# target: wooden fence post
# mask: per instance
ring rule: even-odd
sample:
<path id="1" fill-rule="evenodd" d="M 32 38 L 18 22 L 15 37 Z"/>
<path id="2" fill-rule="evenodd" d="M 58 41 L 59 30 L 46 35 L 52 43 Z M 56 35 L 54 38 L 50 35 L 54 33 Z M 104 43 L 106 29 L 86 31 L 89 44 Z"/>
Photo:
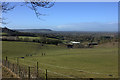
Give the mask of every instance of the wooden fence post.
<path id="1" fill-rule="evenodd" d="M 9 60 L 8 62 L 8 69 L 9 67 Z"/>
<path id="2" fill-rule="evenodd" d="M 5 65 L 7 68 L 7 59 L 8 59 L 6 55 Z"/>
<path id="3" fill-rule="evenodd" d="M 28 68 L 28 77 L 30 80 L 30 65 Z"/>
<path id="4" fill-rule="evenodd" d="M 46 80 L 47 80 L 47 68 L 46 70 Z"/>
<path id="5" fill-rule="evenodd" d="M 6 62 L 8 58 L 7 57 L 6 55 Z"/>
<path id="6" fill-rule="evenodd" d="M 24 78 L 25 74 L 25 70 L 23 66 L 23 73 L 22 78 Z"/>
<path id="7" fill-rule="evenodd" d="M 21 72 L 20 74 L 21 70 L 19 65 L 18 67 L 19 73 L 19 77 L 21 77 Z"/>
<path id="8" fill-rule="evenodd" d="M 13 64 L 13 73 L 14 71 L 14 62 Z"/>
<path id="9" fill-rule="evenodd" d="M 38 71 L 38 61 L 37 63 L 37 79 L 39 74 Z"/>

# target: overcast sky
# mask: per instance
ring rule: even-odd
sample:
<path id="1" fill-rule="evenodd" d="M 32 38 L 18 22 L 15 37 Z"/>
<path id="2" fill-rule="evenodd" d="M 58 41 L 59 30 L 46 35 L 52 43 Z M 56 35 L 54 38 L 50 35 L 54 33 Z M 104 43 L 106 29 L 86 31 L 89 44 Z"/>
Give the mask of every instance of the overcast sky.
<path id="1" fill-rule="evenodd" d="M 8 13 L 2 15 L 6 18 L 6 22 L 8 22 L 8 24 L 2 26 L 7 26 L 8 28 L 15 29 L 50 29 L 58 31 L 117 31 L 118 29 L 118 3 L 116 2 L 56 2 L 54 6 L 51 8 L 47 9 L 43 8 L 39 8 L 39 11 L 44 14 L 46 14 L 46 16 L 40 16 L 41 20 L 37 19 L 37 18 L 34 12 L 30 9 L 24 6 L 18 6 L 13 10 Z M 20 4 L 15 2 L 11 4 Z"/>

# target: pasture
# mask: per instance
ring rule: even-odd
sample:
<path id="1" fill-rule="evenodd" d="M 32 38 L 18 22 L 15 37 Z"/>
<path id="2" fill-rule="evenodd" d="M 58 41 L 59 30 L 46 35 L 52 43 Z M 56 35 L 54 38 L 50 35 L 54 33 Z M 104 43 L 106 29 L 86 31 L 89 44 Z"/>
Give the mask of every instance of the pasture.
<path id="1" fill-rule="evenodd" d="M 23 40 L 27 39 L 29 41 L 38 40 L 42 38 L 38 37 L 29 37 L 23 36 L 19 36 L 19 39 L 23 39 Z"/>
<path id="2" fill-rule="evenodd" d="M 0 33 L 0 36 L 4 35 L 3 36 L 9 35 L 6 33 L 2 33 L 4 32 Z"/>
<path id="3" fill-rule="evenodd" d="M 19 64 L 28 66 L 31 65 L 31 66 L 36 65 L 37 60 L 39 63 L 39 68 L 43 70 L 48 69 L 48 77 L 56 77 L 69 78 L 67 77 L 76 78 L 109 78 L 118 77 L 118 49 L 116 45 L 112 46 L 108 46 L 111 45 L 113 44 L 111 44 L 104 46 L 100 46 L 93 48 L 83 48 L 69 49 L 65 47 L 53 45 L 47 45 L 41 46 L 40 43 L 26 42 L 17 42 L 7 41 L 3 41 L 2 44 L 3 45 L 2 50 L 2 55 L 5 60 L 6 55 L 7 57 L 8 55 L 8 60 L 14 63 L 16 63 L 16 57 L 20 57 L 24 56 L 26 58 L 22 59 L 19 59 Z M 32 54 L 32 56 L 25 56 L 28 54 Z M 45 53 L 45 56 L 42 56 L 42 53 Z"/>
<path id="4" fill-rule="evenodd" d="M 24 40 L 24 38 L 35 39 L 40 39 L 40 37 L 29 37 L 23 36 L 19 36 L 19 38 L 23 38 Z"/>

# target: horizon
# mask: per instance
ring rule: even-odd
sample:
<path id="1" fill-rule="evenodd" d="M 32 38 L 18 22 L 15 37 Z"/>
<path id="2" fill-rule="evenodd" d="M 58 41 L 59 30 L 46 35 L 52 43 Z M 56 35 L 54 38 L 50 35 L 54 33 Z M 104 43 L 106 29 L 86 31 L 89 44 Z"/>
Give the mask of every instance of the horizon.
<path id="1" fill-rule="evenodd" d="M 64 30 L 62 31 L 57 30 L 59 31 L 55 30 L 54 30 L 47 28 L 49 29 L 33 29 L 35 28 L 27 29 L 28 28 L 24 29 L 23 28 L 21 29 L 12 29 L 7 27 L 5 27 L 9 29 L 12 30 L 50 30 L 54 32 L 119 32 L 117 31 L 79 31 L 81 30 L 77 31 L 77 30 L 65 31 Z M 6 28 L 4 27 L 2 27 L 2 28 Z"/>

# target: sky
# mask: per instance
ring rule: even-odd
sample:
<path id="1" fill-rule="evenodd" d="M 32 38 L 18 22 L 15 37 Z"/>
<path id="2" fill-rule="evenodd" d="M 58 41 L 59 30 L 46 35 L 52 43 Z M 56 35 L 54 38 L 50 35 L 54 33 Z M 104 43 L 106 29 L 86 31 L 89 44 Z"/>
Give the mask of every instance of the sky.
<path id="1" fill-rule="evenodd" d="M 5 20 L 8 24 L 2 26 L 5 27 L 5 26 L 11 29 L 49 29 L 57 31 L 118 31 L 118 3 L 116 2 L 56 2 L 54 6 L 50 8 L 38 8 L 38 11 L 42 13 L 42 14 L 46 14 L 46 16 L 40 16 L 40 19 L 37 18 L 33 10 L 32 10 L 25 6 L 18 6 L 14 9 L 8 12 L 9 13 L 3 13 L 2 15 L 7 19 Z M 11 6 L 12 5 L 17 5 L 22 3 L 19 2 L 12 2 Z"/>

